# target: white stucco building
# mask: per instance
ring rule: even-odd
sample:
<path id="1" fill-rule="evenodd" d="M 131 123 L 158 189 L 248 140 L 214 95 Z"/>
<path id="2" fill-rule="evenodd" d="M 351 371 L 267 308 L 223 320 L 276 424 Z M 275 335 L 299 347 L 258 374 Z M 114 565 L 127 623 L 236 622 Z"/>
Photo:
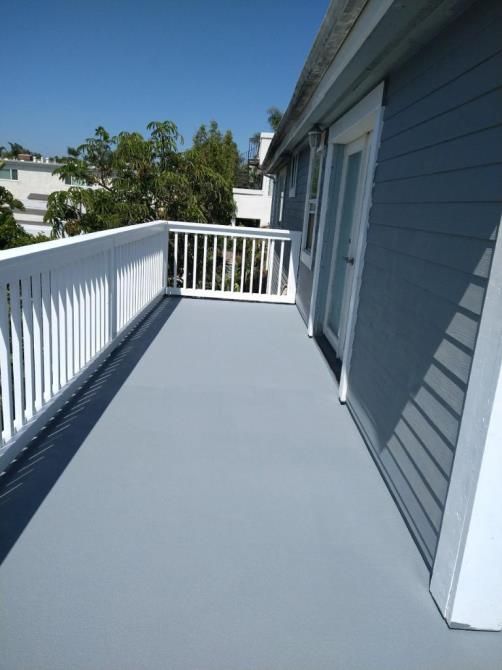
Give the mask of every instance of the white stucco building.
<path id="1" fill-rule="evenodd" d="M 41 233 L 50 234 L 50 226 L 44 223 L 43 219 L 47 206 L 47 199 L 51 192 L 68 189 L 71 185 L 52 173 L 61 164 L 54 162 L 50 162 L 48 158 L 34 159 L 32 160 L 8 159 L 3 160 L 3 166 L 0 170 L 0 185 L 5 187 L 19 200 L 23 203 L 25 210 L 16 213 L 15 217 L 28 233 L 35 234 Z"/>
<path id="2" fill-rule="evenodd" d="M 264 174 L 261 189 L 234 188 L 233 192 L 236 205 L 236 214 L 235 221 L 243 225 L 257 225 L 260 227 L 266 227 L 270 226 L 273 183 L 271 178 Z M 274 135 L 272 132 L 261 132 L 256 155 L 256 164 L 261 165 L 264 159 Z"/>
<path id="3" fill-rule="evenodd" d="M 50 234 L 50 226 L 44 223 L 43 219 L 47 208 L 48 195 L 55 191 L 68 189 L 72 184 L 61 179 L 52 173 L 60 164 L 45 158 L 31 160 L 13 159 L 4 159 L 3 166 L 0 170 L 0 184 L 6 188 L 23 203 L 25 210 L 15 213 L 15 219 L 31 234 Z M 236 205 L 236 216 L 234 222 L 262 227 L 269 227 L 271 218 L 272 194 L 272 179 L 264 174 L 261 189 L 234 188 L 233 192 Z M 256 164 L 261 165 L 274 134 L 270 132 L 261 132 L 256 155 Z"/>

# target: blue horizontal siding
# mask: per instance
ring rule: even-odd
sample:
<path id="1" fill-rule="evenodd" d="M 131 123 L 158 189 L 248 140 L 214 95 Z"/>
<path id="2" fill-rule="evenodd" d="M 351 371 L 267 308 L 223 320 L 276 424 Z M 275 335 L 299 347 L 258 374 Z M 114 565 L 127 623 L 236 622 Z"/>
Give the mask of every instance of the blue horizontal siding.
<path id="1" fill-rule="evenodd" d="M 388 75 L 384 123 L 378 159 L 351 365 L 348 400 L 428 564 L 432 565 L 442 517 L 487 280 L 502 207 L 502 46 L 500 42 L 501 4 L 492 0 L 474 5 L 399 70 Z"/>

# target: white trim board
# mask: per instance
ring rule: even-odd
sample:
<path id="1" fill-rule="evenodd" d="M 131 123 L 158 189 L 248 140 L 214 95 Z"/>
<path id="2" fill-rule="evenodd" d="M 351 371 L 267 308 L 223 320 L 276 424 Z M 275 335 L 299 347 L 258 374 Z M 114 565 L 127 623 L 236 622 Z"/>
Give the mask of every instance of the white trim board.
<path id="1" fill-rule="evenodd" d="M 470 628 L 485 630 L 502 630 L 502 338 L 502 237 L 499 228 L 473 359 L 438 545 L 431 579 L 430 590 L 441 612 L 451 627 Z"/>

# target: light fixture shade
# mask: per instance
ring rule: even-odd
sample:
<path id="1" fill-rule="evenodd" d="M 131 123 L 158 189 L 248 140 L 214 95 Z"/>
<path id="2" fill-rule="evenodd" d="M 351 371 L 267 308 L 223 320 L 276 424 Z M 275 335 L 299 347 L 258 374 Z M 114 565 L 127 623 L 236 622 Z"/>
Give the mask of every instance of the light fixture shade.
<path id="1" fill-rule="evenodd" d="M 316 150 L 319 146 L 321 137 L 321 130 L 318 126 L 314 126 L 310 132 L 308 133 L 309 145 L 312 150 Z"/>

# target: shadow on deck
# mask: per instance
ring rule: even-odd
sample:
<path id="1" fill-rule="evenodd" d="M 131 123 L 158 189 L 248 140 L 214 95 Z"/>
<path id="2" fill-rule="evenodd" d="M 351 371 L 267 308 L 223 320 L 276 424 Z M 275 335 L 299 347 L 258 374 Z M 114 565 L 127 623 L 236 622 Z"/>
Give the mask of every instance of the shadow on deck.
<path id="1" fill-rule="evenodd" d="M 448 630 L 428 593 L 428 572 L 346 409 L 337 402 L 335 381 L 293 306 L 165 299 L 87 382 L 1 480 L 0 499 L 0 667 L 10 670 L 107 669 L 232 670 L 379 669 L 391 670 L 501 668 L 502 635 Z"/>
<path id="2" fill-rule="evenodd" d="M 85 440 L 89 433 L 137 364 L 178 304 L 176 300 L 164 300 L 159 307 L 150 313 L 120 347 L 111 354 L 98 371 L 83 383 L 81 388 L 32 443 L 0 479 L 0 565 L 46 496 Z"/>

